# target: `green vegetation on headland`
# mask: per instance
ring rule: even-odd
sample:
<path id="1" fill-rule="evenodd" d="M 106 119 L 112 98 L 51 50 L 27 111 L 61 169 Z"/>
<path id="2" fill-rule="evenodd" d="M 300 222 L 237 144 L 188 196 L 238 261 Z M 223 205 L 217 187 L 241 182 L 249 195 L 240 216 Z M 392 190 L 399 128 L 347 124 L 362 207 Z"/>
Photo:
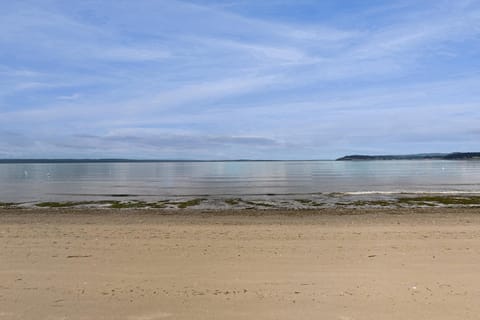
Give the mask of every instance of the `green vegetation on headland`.
<path id="1" fill-rule="evenodd" d="M 474 152 L 462 153 L 457 152 L 453 153 L 449 153 L 445 154 L 439 153 L 419 154 L 405 155 L 348 155 L 337 159 L 337 161 L 343 161 L 366 160 L 467 160 L 480 159 L 480 152 Z"/>

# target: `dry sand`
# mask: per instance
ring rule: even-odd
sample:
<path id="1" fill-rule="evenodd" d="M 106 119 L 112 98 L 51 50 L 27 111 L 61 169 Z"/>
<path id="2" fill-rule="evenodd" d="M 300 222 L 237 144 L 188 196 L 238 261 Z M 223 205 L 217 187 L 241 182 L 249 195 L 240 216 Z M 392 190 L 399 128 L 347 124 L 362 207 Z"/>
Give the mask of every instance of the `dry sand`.
<path id="1" fill-rule="evenodd" d="M 291 212 L 228 212 L 204 213 L 197 211 L 62 210 L 0 210 L 0 319 L 120 319 L 135 320 L 180 319 L 473 319 L 480 318 L 480 209 L 442 209 L 436 208 L 382 211 L 334 210 Z"/>

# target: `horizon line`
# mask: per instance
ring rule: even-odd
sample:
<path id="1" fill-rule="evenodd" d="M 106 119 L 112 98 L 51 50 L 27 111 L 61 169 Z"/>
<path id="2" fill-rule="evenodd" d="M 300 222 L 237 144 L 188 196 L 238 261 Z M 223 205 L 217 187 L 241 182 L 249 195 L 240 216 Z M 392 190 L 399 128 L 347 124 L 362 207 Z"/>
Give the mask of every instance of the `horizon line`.
<path id="1" fill-rule="evenodd" d="M 4 159 L 0 159 L 0 163 L 41 163 L 80 162 L 100 162 L 109 163 L 132 162 L 145 162 L 143 163 L 152 162 L 258 162 L 303 161 L 332 161 L 337 159 L 208 159 L 204 160 L 200 159 L 139 159 L 117 158 L 13 158 L 9 159 L 8 158 Z"/>
<path id="2" fill-rule="evenodd" d="M 351 154 L 331 159 L 241 159 L 178 159 L 140 159 L 118 158 L 4 158 L 0 158 L 0 164 L 13 163 L 89 163 L 132 163 L 139 162 L 137 163 L 172 162 L 273 162 L 316 161 L 334 161 L 350 157 L 402 157 L 431 156 L 440 157 L 449 155 L 464 154 L 476 154 L 480 152 L 456 152 L 438 153 L 433 152 L 431 153 L 401 154 L 385 154 L 379 155 L 355 154 Z"/>

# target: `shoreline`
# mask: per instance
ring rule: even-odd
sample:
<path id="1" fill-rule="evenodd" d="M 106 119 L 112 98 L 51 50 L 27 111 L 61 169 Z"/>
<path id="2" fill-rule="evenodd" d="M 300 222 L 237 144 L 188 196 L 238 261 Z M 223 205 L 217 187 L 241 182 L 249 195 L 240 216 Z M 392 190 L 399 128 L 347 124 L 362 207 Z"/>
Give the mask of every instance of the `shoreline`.
<path id="1" fill-rule="evenodd" d="M 101 208 L 112 209 L 146 209 L 181 210 L 187 209 L 200 210 L 300 210 L 353 208 L 376 208 L 391 209 L 414 208 L 425 208 L 432 207 L 436 208 L 449 207 L 459 208 L 480 207 L 480 194 L 476 192 L 445 192 L 401 192 L 358 192 L 278 195 L 274 194 L 262 195 L 227 196 L 179 196 L 161 197 L 157 196 L 145 197 L 137 197 L 130 195 L 114 195 L 102 199 L 86 198 L 74 201 L 74 197 L 67 199 L 56 199 L 16 202 L 0 202 L 0 209 L 76 208 L 91 209 Z"/>
<path id="2" fill-rule="evenodd" d="M 270 209 L 259 210 L 255 209 L 239 210 L 204 210 L 192 209 L 176 210 L 154 209 L 120 209 L 98 208 L 46 208 L 24 209 L 0 209 L 0 229 L 4 226 L 11 224 L 34 225 L 57 225 L 98 224 L 125 225 L 138 224 L 147 226 L 150 224 L 154 226 L 172 223 L 183 225 L 269 225 L 292 225 L 321 226 L 325 227 L 339 225 L 351 227 L 374 225 L 404 225 L 418 226 L 422 225 L 437 226 L 444 224 L 476 224 L 480 225 L 480 208 L 470 207 L 424 207 L 422 208 L 335 208 L 286 210 Z"/>
<path id="3" fill-rule="evenodd" d="M 260 210 L 256 208 L 242 209 L 209 209 L 189 208 L 174 210 L 162 208 L 125 208 L 95 207 L 20 207 L 0 208 L 0 216 L 18 215 L 56 215 L 60 214 L 73 215 L 86 215 L 97 214 L 100 216 L 111 216 L 132 215 L 137 214 L 149 216 L 173 216 L 192 217 L 205 215 L 210 217 L 221 216 L 272 216 L 286 217 L 291 216 L 295 217 L 308 216 L 354 216 L 366 214 L 379 214 L 388 216 L 393 215 L 426 214 L 440 214 L 451 213 L 480 214 L 480 207 L 472 206 L 442 206 L 438 207 L 430 206 L 425 207 L 333 207 L 311 208 L 303 209 L 297 208 L 291 209 L 265 208 Z"/>

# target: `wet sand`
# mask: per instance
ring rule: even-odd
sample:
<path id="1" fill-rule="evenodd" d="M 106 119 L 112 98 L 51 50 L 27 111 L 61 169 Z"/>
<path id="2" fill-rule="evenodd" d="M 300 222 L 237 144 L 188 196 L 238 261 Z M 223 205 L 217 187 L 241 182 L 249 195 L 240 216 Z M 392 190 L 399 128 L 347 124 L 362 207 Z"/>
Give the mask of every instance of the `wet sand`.
<path id="1" fill-rule="evenodd" d="M 384 209 L 373 210 L 335 209 L 311 211 L 226 211 L 207 212 L 195 211 L 41 209 L 33 210 L 0 210 L 0 319 L 116 319 L 139 320 L 172 319 L 440 319 L 478 319 L 480 305 L 480 209 Z"/>

